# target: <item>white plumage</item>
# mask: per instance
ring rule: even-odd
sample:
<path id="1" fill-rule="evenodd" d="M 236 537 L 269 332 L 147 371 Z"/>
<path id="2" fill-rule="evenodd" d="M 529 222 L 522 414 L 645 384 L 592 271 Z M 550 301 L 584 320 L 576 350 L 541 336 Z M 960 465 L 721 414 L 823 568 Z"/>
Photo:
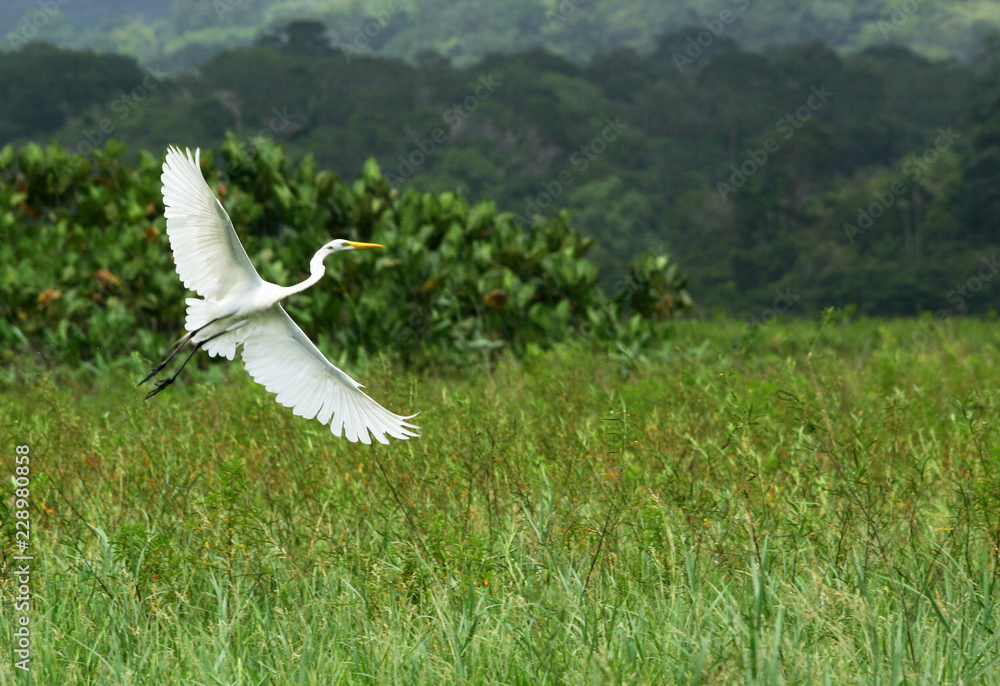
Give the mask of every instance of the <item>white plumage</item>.
<path id="1" fill-rule="evenodd" d="M 324 258 L 337 251 L 384 246 L 337 239 L 320 248 L 310 262 L 310 278 L 295 286 L 283 287 L 263 280 L 256 272 L 236 234 L 230 218 L 205 181 L 200 170 L 200 154 L 169 147 L 163 167 L 162 180 L 167 232 L 181 283 L 202 297 L 188 299 L 185 327 L 188 332 L 168 358 L 150 372 L 140 384 L 157 374 L 187 342 L 204 348 L 212 355 L 233 359 L 240 345 L 245 366 L 254 380 L 276 395 L 277 402 L 293 409 L 294 414 L 329 425 L 333 434 L 370 445 L 372 436 L 381 443 L 388 443 L 386 436 L 404 440 L 416 436 L 416 426 L 406 421 L 416 415 L 400 416 L 385 409 L 360 390 L 363 386 L 329 362 L 281 307 L 280 300 L 316 284 L 325 273 Z M 171 384 L 189 358 L 173 376 L 158 382 L 148 399 Z"/>

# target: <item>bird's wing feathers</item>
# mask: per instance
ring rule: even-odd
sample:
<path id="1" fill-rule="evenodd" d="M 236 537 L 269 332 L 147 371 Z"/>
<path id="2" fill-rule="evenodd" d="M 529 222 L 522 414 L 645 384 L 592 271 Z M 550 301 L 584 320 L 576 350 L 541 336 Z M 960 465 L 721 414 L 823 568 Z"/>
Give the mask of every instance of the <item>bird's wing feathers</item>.
<path id="1" fill-rule="evenodd" d="M 205 181 L 199 166 L 200 156 L 199 151 L 183 153 L 179 148 L 170 146 L 164 163 L 161 180 L 168 234 L 178 273 L 184 285 L 205 298 L 216 301 L 221 300 L 231 293 L 239 293 L 264 283 L 254 268 L 233 227 L 231 220 Z"/>
<path id="2" fill-rule="evenodd" d="M 331 363 L 278 304 L 256 315 L 244 342 L 242 355 L 246 369 L 256 382 L 275 394 L 277 402 L 294 409 L 294 414 L 310 419 L 314 417 L 324 424 L 329 423 L 332 433 L 338 437 L 342 433 L 349 441 L 370 444 L 369 432 L 381 443 L 388 444 L 385 435 L 404 440 L 419 435 L 410 430 L 419 428 L 405 421 L 412 418 L 397 415 L 385 409 L 360 390 L 362 386 Z"/>

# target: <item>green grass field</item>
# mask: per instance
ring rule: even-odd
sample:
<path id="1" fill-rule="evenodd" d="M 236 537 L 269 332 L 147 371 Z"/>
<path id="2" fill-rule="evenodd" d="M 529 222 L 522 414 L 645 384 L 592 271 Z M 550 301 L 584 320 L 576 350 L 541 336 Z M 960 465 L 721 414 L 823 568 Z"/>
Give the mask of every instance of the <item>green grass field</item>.
<path id="1" fill-rule="evenodd" d="M 0 682 L 21 683 L 24 675 L 11 665 L 14 626 L 14 468 L 15 445 L 31 446 L 31 676 L 36 684 L 940 684 L 1000 684 L 1000 442 L 1000 329 L 993 320 L 944 322 L 772 323 L 747 336 L 738 323 L 681 322 L 669 351 L 652 359 L 598 355 L 579 345 L 458 375 L 419 378 L 376 363 L 356 372 L 376 399 L 397 412 L 421 411 L 422 439 L 372 447 L 350 444 L 279 406 L 234 363 L 212 362 L 148 403 L 134 384 L 145 370 L 137 359 L 105 373 L 56 370 L 20 381 L 8 370 L 1 397 L 6 572 L 0 609 Z"/>

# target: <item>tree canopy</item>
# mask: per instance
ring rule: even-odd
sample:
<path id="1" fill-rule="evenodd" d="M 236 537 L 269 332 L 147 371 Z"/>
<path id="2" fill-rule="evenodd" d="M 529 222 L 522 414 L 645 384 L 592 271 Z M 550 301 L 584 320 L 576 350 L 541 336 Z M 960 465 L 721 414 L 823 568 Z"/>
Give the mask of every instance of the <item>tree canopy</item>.
<path id="1" fill-rule="evenodd" d="M 654 48 L 659 36 L 694 27 L 695 33 L 706 32 L 711 41 L 734 41 L 750 50 L 822 40 L 840 52 L 857 52 L 873 46 L 900 45 L 933 59 L 953 58 L 968 62 L 983 58 L 982 38 L 1000 30 L 998 0 L 965 0 L 959 3 L 870 0 L 773 0 L 764 4 L 751 0 L 671 0 L 618 0 L 609 3 L 590 0 L 494 0 L 486 4 L 469 0 L 315 0 L 305 3 L 300 0 L 169 0 L 100 0 L 93 2 L 6 0 L 0 5 L 0 50 L 14 48 L 25 40 L 40 39 L 77 49 L 93 49 L 130 55 L 145 65 L 174 70 L 190 69 L 217 52 L 253 43 L 261 34 L 280 34 L 289 22 L 306 19 L 320 21 L 335 48 L 409 59 L 429 50 L 465 67 L 490 54 L 520 52 L 539 48 L 581 63 L 598 54 L 627 48 L 646 53 Z"/>
<path id="2" fill-rule="evenodd" d="M 324 40 L 318 24 L 302 21 L 264 36 L 256 45 L 220 52 L 191 72 L 172 78 L 119 57 L 72 53 L 39 45 L 0 58 L 0 143 L 52 138 L 82 158 L 111 138 L 159 154 L 170 142 L 217 149 L 230 133 L 252 151 L 269 140 L 280 141 L 291 160 L 312 155 L 319 166 L 351 179 L 373 157 L 395 188 L 490 199 L 524 230 L 569 208 L 573 226 L 595 241 L 592 256 L 601 269 L 599 280 L 609 288 L 640 252 L 673 255 L 690 276 L 690 290 L 700 306 L 753 316 L 790 289 L 796 293 L 793 312 L 854 304 L 865 313 L 908 314 L 924 311 L 959 311 L 950 298 L 1000 242 L 997 132 L 1000 128 L 998 66 L 932 60 L 902 47 L 874 47 L 846 56 L 818 41 L 749 53 L 723 35 L 703 47 L 697 30 L 663 36 L 648 55 L 620 48 L 581 64 L 541 50 L 489 55 L 473 66 L 459 66 L 428 52 L 412 62 L 341 50 Z M 45 102 L 53 86 L 30 76 L 61 59 L 59 78 L 72 83 L 57 106 L 39 106 L 31 118 L 31 103 Z M 971 297 L 961 297 L 962 312 L 997 308 L 995 281 L 988 281 Z"/>

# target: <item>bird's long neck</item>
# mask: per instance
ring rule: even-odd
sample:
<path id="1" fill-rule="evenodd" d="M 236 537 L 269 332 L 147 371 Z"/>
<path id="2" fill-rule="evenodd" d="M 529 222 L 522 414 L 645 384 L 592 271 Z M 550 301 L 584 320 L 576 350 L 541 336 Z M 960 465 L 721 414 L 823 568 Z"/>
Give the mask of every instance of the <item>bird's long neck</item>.
<path id="1" fill-rule="evenodd" d="M 283 298 L 303 291 L 317 283 L 325 275 L 325 266 L 323 262 L 325 255 L 317 251 L 310 262 L 310 276 L 299 284 L 282 289 L 281 299 Z"/>

